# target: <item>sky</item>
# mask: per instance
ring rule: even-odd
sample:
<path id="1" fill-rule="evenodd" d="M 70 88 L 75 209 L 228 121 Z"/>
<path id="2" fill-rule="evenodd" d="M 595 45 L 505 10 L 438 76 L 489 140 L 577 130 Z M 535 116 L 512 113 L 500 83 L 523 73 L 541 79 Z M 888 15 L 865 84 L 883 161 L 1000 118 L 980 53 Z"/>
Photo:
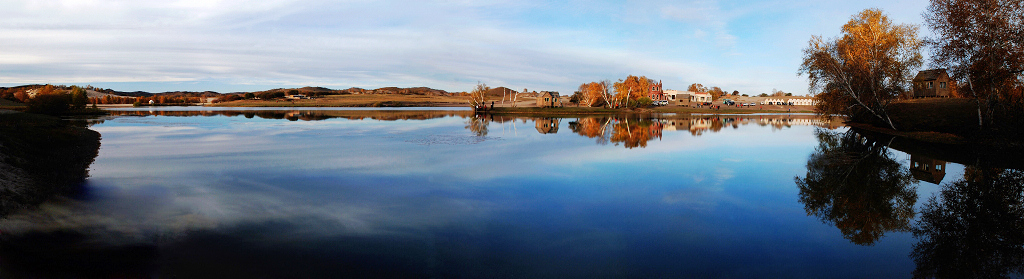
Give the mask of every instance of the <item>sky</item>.
<path id="1" fill-rule="evenodd" d="M 237 92 L 320 85 L 332 89 L 424 86 L 453 92 L 470 91 L 479 82 L 492 87 L 557 91 L 570 95 L 581 83 L 639 75 L 664 82 L 664 89 L 685 90 L 692 82 L 747 94 L 769 93 L 774 89 L 801 95 L 808 94 L 806 75 L 797 74 L 807 42 L 813 34 L 834 38 L 851 16 L 867 8 L 880 8 L 896 23 L 922 24 L 927 0 L 822 1 L 818 0 L 749 1 L 711 0 L 687 1 L 535 1 L 513 0 L 383 1 L 271 0 L 255 1 L 205 0 L 159 1 L 45 0 L 21 1 L 0 0 L 0 86 L 31 84 L 90 85 L 122 91 L 198 91 Z M 919 36 L 929 36 L 929 30 L 922 25 Z"/>

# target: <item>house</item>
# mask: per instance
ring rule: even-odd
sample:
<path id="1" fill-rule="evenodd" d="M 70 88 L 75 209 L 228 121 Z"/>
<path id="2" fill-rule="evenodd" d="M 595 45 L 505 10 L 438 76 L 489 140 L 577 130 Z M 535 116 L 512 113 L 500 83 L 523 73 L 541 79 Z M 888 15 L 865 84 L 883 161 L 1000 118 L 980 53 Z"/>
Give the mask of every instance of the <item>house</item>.
<path id="1" fill-rule="evenodd" d="M 538 93 L 536 99 L 538 107 L 561 107 L 560 97 L 558 92 L 542 91 Z"/>
<path id="2" fill-rule="evenodd" d="M 934 69 L 930 70 L 920 71 L 913 80 L 913 98 L 938 97 L 950 97 L 954 96 L 956 86 L 955 81 L 951 80 L 948 75 L 946 69 Z"/>
<path id="3" fill-rule="evenodd" d="M 674 102 L 678 104 L 682 104 L 690 102 L 692 95 L 688 94 L 690 93 L 676 90 L 664 90 L 663 93 L 669 101 Z"/>
<path id="4" fill-rule="evenodd" d="M 307 99 L 309 98 L 305 95 L 301 94 L 294 94 L 290 95 L 286 95 L 285 97 L 288 99 Z"/>
<path id="5" fill-rule="evenodd" d="M 780 99 L 768 98 L 770 99 L 766 99 L 761 102 L 762 105 L 782 105 L 784 104 L 784 100 Z"/>
<path id="6" fill-rule="evenodd" d="M 664 94 L 662 81 L 661 83 L 660 79 L 657 83 L 653 83 L 650 87 L 650 89 L 648 95 L 649 98 L 655 101 L 668 100 L 669 98 Z"/>
<path id="7" fill-rule="evenodd" d="M 710 93 L 704 92 L 695 92 L 689 91 L 686 93 L 690 95 L 690 102 L 698 102 L 703 103 L 708 102 L 712 102 L 712 97 Z"/>
<path id="8" fill-rule="evenodd" d="M 946 162 L 941 160 L 933 159 L 928 157 L 912 154 L 911 153 L 910 165 L 911 163 L 910 170 L 911 174 L 918 180 L 925 181 L 935 184 L 940 184 L 944 177 L 946 166 Z"/>
<path id="9" fill-rule="evenodd" d="M 560 119 L 556 118 L 539 118 L 534 120 L 535 122 L 535 126 L 538 132 L 542 134 L 547 134 L 551 133 L 552 134 L 557 133 L 560 122 Z"/>

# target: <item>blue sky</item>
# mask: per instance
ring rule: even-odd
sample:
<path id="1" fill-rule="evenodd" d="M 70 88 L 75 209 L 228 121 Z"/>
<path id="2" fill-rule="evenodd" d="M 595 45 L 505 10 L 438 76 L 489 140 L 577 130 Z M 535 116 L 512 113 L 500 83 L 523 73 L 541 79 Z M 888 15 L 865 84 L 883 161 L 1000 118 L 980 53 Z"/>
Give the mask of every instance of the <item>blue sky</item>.
<path id="1" fill-rule="evenodd" d="M 921 24 L 927 0 L 847 1 L 796 0 L 784 1 L 497 1 L 303 1 L 297 0 L 223 1 L 207 0 L 165 1 L 36 0 L 0 2 L 0 86 L 40 83 L 92 85 L 124 91 L 169 91 L 176 90 L 232 92 L 307 86 L 376 88 L 386 86 L 424 86 L 452 91 L 469 91 L 478 81 L 491 85 L 571 93 L 581 83 L 605 79 L 616 80 L 632 74 L 664 81 L 666 89 L 682 90 L 693 82 L 756 94 L 777 89 L 802 95 L 808 93 L 806 76 L 796 76 L 803 49 L 812 35 L 837 36 L 841 26 L 854 14 L 871 7 L 883 9 L 895 23 Z M 921 27 L 920 36 L 929 36 L 927 28 Z"/>

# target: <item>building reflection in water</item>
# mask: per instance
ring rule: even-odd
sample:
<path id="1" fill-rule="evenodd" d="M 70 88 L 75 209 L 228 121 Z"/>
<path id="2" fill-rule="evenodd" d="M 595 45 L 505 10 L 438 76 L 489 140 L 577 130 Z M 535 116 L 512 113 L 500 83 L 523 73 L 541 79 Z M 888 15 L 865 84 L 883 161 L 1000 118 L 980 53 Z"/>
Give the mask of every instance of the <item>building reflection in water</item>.
<path id="1" fill-rule="evenodd" d="M 946 172 L 946 164 L 947 162 L 920 155 L 911 154 L 910 159 L 910 171 L 916 179 L 938 185 L 944 179 Z"/>
<path id="2" fill-rule="evenodd" d="M 558 132 L 560 122 L 560 118 L 538 118 L 534 120 L 535 122 L 535 127 L 538 132 L 542 134 L 553 134 Z"/>

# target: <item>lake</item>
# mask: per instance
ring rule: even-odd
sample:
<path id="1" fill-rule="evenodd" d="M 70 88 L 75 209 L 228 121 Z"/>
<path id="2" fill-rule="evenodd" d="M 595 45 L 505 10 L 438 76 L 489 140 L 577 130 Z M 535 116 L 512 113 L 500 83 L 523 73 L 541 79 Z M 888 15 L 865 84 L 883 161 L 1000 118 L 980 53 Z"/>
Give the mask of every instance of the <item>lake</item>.
<path id="1" fill-rule="evenodd" d="M 10 277 L 310 278 L 315 277 L 468 278 L 649 278 L 653 277 L 688 278 L 896 278 L 929 275 L 1017 276 L 1024 259 L 1022 175 L 1015 163 L 989 164 L 979 158 L 969 165 L 948 161 L 945 151 L 854 131 L 837 122 L 802 114 L 599 116 L 544 117 L 474 115 L 472 111 L 437 109 L 338 109 L 145 108 L 115 110 L 110 116 L 78 121 L 103 135 L 98 155 L 88 169 L 89 177 L 75 194 L 53 196 L 42 203 L 15 211 L 0 218 L 0 274 Z"/>

